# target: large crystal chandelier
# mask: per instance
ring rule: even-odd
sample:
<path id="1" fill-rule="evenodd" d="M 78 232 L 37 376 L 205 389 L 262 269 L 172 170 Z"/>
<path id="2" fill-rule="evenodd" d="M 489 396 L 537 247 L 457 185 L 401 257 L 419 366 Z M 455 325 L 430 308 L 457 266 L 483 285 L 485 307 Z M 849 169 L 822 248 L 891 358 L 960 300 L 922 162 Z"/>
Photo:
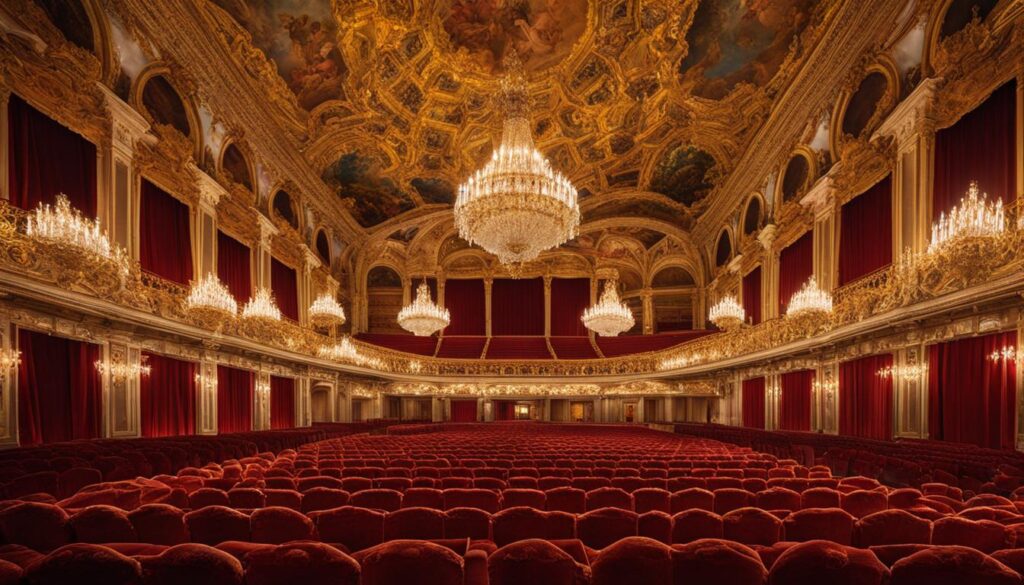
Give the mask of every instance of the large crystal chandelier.
<path id="1" fill-rule="evenodd" d="M 821 290 L 818 286 L 813 275 L 804 286 L 792 296 L 787 308 L 786 317 L 817 316 L 832 313 L 832 299 L 830 294 Z"/>
<path id="2" fill-rule="evenodd" d="M 235 316 L 238 310 L 237 303 L 229 291 L 214 274 L 208 274 L 197 282 L 193 282 L 189 293 L 185 301 L 185 306 L 187 310 L 205 320 L 218 321 Z"/>
<path id="3" fill-rule="evenodd" d="M 324 293 L 317 298 L 311 305 L 309 309 L 309 317 L 310 321 L 314 326 L 327 328 L 337 325 L 343 325 L 346 321 L 346 317 L 343 308 L 332 295 L 328 293 Z"/>
<path id="4" fill-rule="evenodd" d="M 956 241 L 965 238 L 998 236 L 1005 231 L 1006 227 L 1004 208 L 1001 199 L 993 203 L 988 201 L 987 194 L 981 193 L 979 198 L 979 188 L 977 182 L 971 181 L 966 196 L 946 215 L 943 211 L 938 221 L 933 224 L 928 252 L 936 252 Z"/>
<path id="5" fill-rule="evenodd" d="M 55 205 L 40 204 L 27 219 L 26 234 L 48 243 L 68 246 L 103 259 L 118 261 L 123 259 L 125 253 L 118 247 L 113 245 L 100 227 L 99 220 L 92 220 L 84 217 L 80 211 L 71 207 L 70 200 L 61 192 L 56 197 Z"/>
<path id="6" fill-rule="evenodd" d="M 456 223 L 461 237 L 495 255 L 504 265 L 518 265 L 536 258 L 543 251 L 557 247 L 576 236 L 580 220 L 577 190 L 566 177 L 555 171 L 534 145 L 529 117 L 529 102 L 522 65 L 515 51 L 510 51 L 505 60 L 507 75 L 502 81 L 499 96 L 505 114 L 501 144 L 487 163 L 460 186 L 454 209 Z"/>
<path id="7" fill-rule="evenodd" d="M 269 290 L 265 288 L 260 288 L 252 298 L 247 302 L 242 311 L 242 317 L 248 319 L 257 319 L 269 321 L 281 321 L 282 314 Z"/>
<path id="8" fill-rule="evenodd" d="M 735 296 L 730 295 L 722 299 L 714 306 L 710 310 L 709 315 L 710 321 L 718 327 L 724 330 L 732 330 L 740 327 L 745 322 L 745 312 Z"/>
<path id="9" fill-rule="evenodd" d="M 414 301 L 402 308 L 397 318 L 398 324 L 403 328 L 417 336 L 428 336 L 448 326 L 450 322 L 450 314 L 448 310 L 435 304 L 431 298 L 431 293 L 425 281 L 418 286 L 416 296 Z"/>
<path id="10" fill-rule="evenodd" d="M 585 310 L 581 320 L 588 329 L 595 332 L 599 335 L 607 337 L 615 336 L 632 328 L 635 323 L 634 317 L 628 306 L 620 300 L 614 281 L 606 281 L 600 298 L 598 302 Z"/>

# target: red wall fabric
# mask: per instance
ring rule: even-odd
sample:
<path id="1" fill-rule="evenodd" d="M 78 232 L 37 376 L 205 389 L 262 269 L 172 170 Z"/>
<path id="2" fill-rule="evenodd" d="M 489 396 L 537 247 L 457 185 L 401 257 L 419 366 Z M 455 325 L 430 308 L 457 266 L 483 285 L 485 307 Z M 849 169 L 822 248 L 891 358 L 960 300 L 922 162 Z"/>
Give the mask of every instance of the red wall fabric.
<path id="1" fill-rule="evenodd" d="M 218 365 L 217 370 L 218 388 L 217 386 L 218 430 L 220 434 L 236 432 L 247 432 L 252 430 L 252 418 L 255 377 L 254 372 Z"/>
<path id="2" fill-rule="evenodd" d="M 892 365 L 893 359 L 891 354 L 866 357 L 842 363 L 839 370 L 838 398 L 839 434 L 881 440 L 892 440 L 892 427 L 893 387 L 892 378 L 879 376 L 877 371 Z"/>
<path id="3" fill-rule="evenodd" d="M 141 433 L 143 437 L 157 437 L 195 434 L 196 402 L 196 391 L 195 384 L 196 364 L 156 354 L 144 353 L 143 357 L 151 369 L 150 375 L 140 377 L 140 401 Z"/>
<path id="4" fill-rule="evenodd" d="M 272 429 L 295 428 L 295 380 L 291 378 L 270 376 L 270 421 Z"/>
<path id="5" fill-rule="evenodd" d="M 232 294 L 237 302 L 241 305 L 248 301 L 252 294 L 251 249 L 223 232 L 218 231 L 217 258 L 217 276 Z"/>
<path id="6" fill-rule="evenodd" d="M 841 207 L 839 256 L 838 260 L 839 286 L 845 285 L 891 264 L 892 260 L 892 199 L 891 176 L 887 176 L 866 191 L 845 204 Z"/>
<path id="7" fill-rule="evenodd" d="M 759 266 L 743 277 L 742 284 L 742 305 L 746 314 L 747 322 L 755 325 L 761 323 L 762 319 L 762 268 Z"/>
<path id="8" fill-rule="evenodd" d="M 1007 203 L 1015 198 L 1016 114 L 1016 79 L 999 88 L 984 102 L 953 125 L 936 133 L 935 142 L 933 193 L 933 219 L 937 219 L 941 213 L 948 213 L 965 194 L 971 180 L 977 181 L 982 192 L 988 193 L 990 200 L 998 198 Z"/>
<path id="9" fill-rule="evenodd" d="M 485 290 L 483 281 L 479 279 L 448 279 L 445 284 L 445 305 L 449 310 L 451 317 L 450 325 L 442 331 L 445 336 L 462 335 L 474 336 L 486 335 L 486 309 Z"/>
<path id="10" fill-rule="evenodd" d="M 57 193 L 65 193 L 73 207 L 79 209 L 88 219 L 97 217 L 97 158 L 95 145 L 32 107 L 16 95 L 11 94 L 8 105 L 8 124 L 9 140 L 8 151 L 9 173 L 8 182 L 10 203 L 23 209 L 35 209 L 39 203 L 54 203 Z"/>
<path id="11" fill-rule="evenodd" d="M 494 421 L 507 421 L 515 419 L 515 401 L 505 400 L 493 400 L 494 414 Z"/>
<path id="12" fill-rule="evenodd" d="M 803 287 L 813 274 L 813 230 L 812 229 L 781 251 L 779 269 L 779 315 L 784 316 L 788 305 L 792 296 Z"/>
<path id="13" fill-rule="evenodd" d="M 796 371 L 781 375 L 781 393 L 779 407 L 779 430 L 811 431 L 812 388 L 815 374 L 813 370 Z"/>
<path id="14" fill-rule="evenodd" d="M 278 306 L 284 316 L 298 322 L 299 316 L 297 280 L 296 271 L 272 257 L 271 262 L 271 288 Z"/>
<path id="15" fill-rule="evenodd" d="M 477 422 L 477 400 L 451 400 L 451 422 Z"/>
<path id="16" fill-rule="evenodd" d="M 551 284 L 551 316 L 550 331 L 552 336 L 588 336 L 588 331 L 581 321 L 581 317 L 586 308 L 590 305 L 590 279 L 584 278 L 565 279 L 559 278 L 553 278 Z"/>
<path id="17" fill-rule="evenodd" d="M 18 369 L 19 442 L 23 446 L 101 437 L 102 432 L 102 379 L 95 366 L 95 362 L 101 359 L 101 347 L 96 345 L 22 329 L 18 333 L 18 349 L 22 352 L 21 365 Z"/>
<path id="18" fill-rule="evenodd" d="M 743 380 L 742 385 L 742 412 L 743 426 L 752 428 L 765 429 L 765 377 L 751 379 Z"/>
<path id="19" fill-rule="evenodd" d="M 932 439 L 973 444 L 989 448 L 1013 449 L 1016 406 L 1016 378 L 1015 363 L 1011 360 L 992 360 L 988 357 L 995 351 L 1017 346 L 1016 332 L 1008 332 L 947 342 L 931 346 L 929 356 L 929 428 Z"/>
<path id="20" fill-rule="evenodd" d="M 193 269 L 189 207 L 147 180 L 142 180 L 140 208 L 140 262 L 142 269 L 179 284 L 187 285 L 193 277 Z"/>
<path id="21" fill-rule="evenodd" d="M 495 279 L 492 286 L 491 313 L 492 335 L 544 335 L 544 287 L 542 278 L 532 279 Z"/>

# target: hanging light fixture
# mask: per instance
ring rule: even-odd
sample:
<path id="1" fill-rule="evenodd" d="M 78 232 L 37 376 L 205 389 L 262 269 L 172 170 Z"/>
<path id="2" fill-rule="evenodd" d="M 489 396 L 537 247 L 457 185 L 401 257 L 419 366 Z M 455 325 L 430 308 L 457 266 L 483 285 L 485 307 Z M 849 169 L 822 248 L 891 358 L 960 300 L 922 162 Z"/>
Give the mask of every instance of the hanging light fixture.
<path id="1" fill-rule="evenodd" d="M 719 328 L 727 331 L 739 328 L 745 322 L 745 311 L 735 296 L 731 295 L 722 299 L 714 306 L 710 309 L 709 316 L 710 321 Z"/>
<path id="2" fill-rule="evenodd" d="M 821 290 L 816 283 L 816 279 L 812 276 L 804 286 L 792 296 L 787 308 L 786 317 L 817 316 L 823 316 L 832 312 L 832 299 L 830 294 Z"/>
<path id="3" fill-rule="evenodd" d="M 397 318 L 398 324 L 403 328 L 417 336 L 428 336 L 448 326 L 450 322 L 450 314 L 447 309 L 439 306 L 433 302 L 429 288 L 425 280 L 418 286 L 416 296 L 413 302 L 403 307 Z"/>
<path id="4" fill-rule="evenodd" d="M 588 329 L 604 337 L 612 337 L 630 329 L 634 326 L 635 322 L 632 312 L 627 305 L 620 300 L 615 281 L 606 281 L 600 298 L 598 302 L 585 310 L 581 320 Z"/>
<path id="5" fill-rule="evenodd" d="M 987 198 L 987 194 L 980 192 L 977 182 L 972 181 L 965 196 L 961 200 L 948 214 L 942 213 L 939 219 L 933 224 L 928 252 L 934 253 L 966 238 L 985 238 L 998 236 L 1006 230 L 1005 213 L 1001 199 L 991 204 Z"/>
<path id="6" fill-rule="evenodd" d="M 216 323 L 235 316 L 238 311 L 237 303 L 233 296 L 216 275 L 211 273 L 205 276 L 197 282 L 192 283 L 189 294 L 184 302 L 186 310 L 196 316 L 201 320 Z"/>
<path id="7" fill-rule="evenodd" d="M 256 319 L 268 321 L 281 321 L 282 314 L 269 290 L 265 288 L 259 288 L 254 296 L 247 302 L 242 311 L 242 317 L 246 319 Z"/>
<path id="8" fill-rule="evenodd" d="M 580 213 L 577 190 L 566 177 L 553 169 L 548 161 L 535 147 L 529 117 L 529 100 L 522 63 L 513 49 L 505 58 L 506 77 L 501 82 L 499 99 L 505 114 L 501 145 L 494 151 L 491 159 L 460 186 L 454 208 L 455 220 L 461 237 L 495 255 L 503 265 L 520 265 L 536 258 L 541 252 L 558 246 L 575 237 L 580 223 Z"/>
<path id="9" fill-rule="evenodd" d="M 343 325 L 346 321 L 345 313 L 343 308 L 331 294 L 327 293 L 323 293 L 313 302 L 309 309 L 309 317 L 311 324 L 315 327 L 329 328 L 336 325 Z"/>
<path id="10" fill-rule="evenodd" d="M 97 370 L 101 375 L 105 375 L 109 374 L 112 380 L 116 382 L 143 376 L 149 376 L 151 372 L 151 366 L 146 363 L 146 356 L 143 355 L 141 363 L 128 363 L 121 361 L 112 361 L 108 364 L 98 359 L 94 364 Z"/>
<path id="11" fill-rule="evenodd" d="M 0 374 L 18 367 L 21 362 L 21 351 L 11 348 L 0 350 Z"/>

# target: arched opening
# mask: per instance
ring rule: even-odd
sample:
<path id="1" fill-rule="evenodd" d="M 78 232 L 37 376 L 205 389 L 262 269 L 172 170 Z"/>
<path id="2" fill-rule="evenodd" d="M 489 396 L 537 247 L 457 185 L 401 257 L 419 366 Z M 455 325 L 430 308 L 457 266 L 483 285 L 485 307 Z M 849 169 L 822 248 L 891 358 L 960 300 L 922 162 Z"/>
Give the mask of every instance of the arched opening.
<path id="1" fill-rule="evenodd" d="M 842 134 L 851 136 L 855 138 L 861 136 L 868 127 L 888 87 L 888 80 L 880 71 L 873 71 L 864 78 L 849 101 L 843 116 L 842 125 Z"/>
<path id="2" fill-rule="evenodd" d="M 795 155 L 788 161 L 784 174 L 782 184 L 782 193 L 784 202 L 792 201 L 804 194 L 809 180 L 810 170 L 809 161 L 802 155 Z"/>
<path id="3" fill-rule="evenodd" d="M 367 275 L 368 323 L 368 333 L 406 333 L 397 325 L 397 317 L 403 302 L 403 291 L 401 277 L 395 270 L 386 266 L 378 266 L 371 269 Z"/>
<path id="4" fill-rule="evenodd" d="M 691 273 L 681 266 L 669 266 L 657 272 L 651 282 L 654 333 L 663 333 L 677 331 L 684 331 L 693 329 L 695 281 Z"/>
<path id="5" fill-rule="evenodd" d="M 743 222 L 743 231 L 744 235 L 750 235 L 757 231 L 761 226 L 762 217 L 761 200 L 757 196 L 751 198 L 747 206 Z"/>
<path id="6" fill-rule="evenodd" d="M 272 204 L 272 208 L 275 215 L 280 218 L 293 228 L 298 229 L 299 225 L 297 215 L 292 198 L 286 191 L 280 190 L 275 194 Z"/>
<path id="7" fill-rule="evenodd" d="M 36 4 L 44 11 L 52 23 L 63 35 L 68 41 L 90 52 L 95 53 L 94 30 L 85 7 L 80 0 L 35 0 Z"/>
<path id="8" fill-rule="evenodd" d="M 976 13 L 979 20 L 984 21 L 998 3 L 998 0 L 954 0 L 946 10 L 940 30 L 940 40 L 944 39 L 963 29 L 972 21 Z"/>
<path id="9" fill-rule="evenodd" d="M 325 231 L 322 229 L 317 232 L 314 244 L 317 254 L 320 259 L 326 266 L 330 266 L 331 260 L 330 244 Z"/>
<path id="10" fill-rule="evenodd" d="M 727 264 L 732 259 L 732 245 L 728 231 L 723 230 L 718 239 L 716 246 L 715 262 L 717 267 L 721 267 Z"/>
<path id="11" fill-rule="evenodd" d="M 192 132 L 191 126 L 185 105 L 179 94 L 164 76 L 158 75 L 147 80 L 142 90 L 141 101 L 145 109 L 156 123 L 171 126 L 186 136 L 191 136 Z"/>
<path id="12" fill-rule="evenodd" d="M 330 386 L 319 385 L 314 387 L 311 391 L 311 414 L 313 423 L 328 422 L 332 422 L 330 403 Z"/>
<path id="13" fill-rule="evenodd" d="M 254 191 L 252 177 L 247 159 L 242 151 L 233 143 L 228 145 L 224 152 L 222 162 L 222 169 L 228 176 L 231 180 L 242 185 L 251 192 Z"/>

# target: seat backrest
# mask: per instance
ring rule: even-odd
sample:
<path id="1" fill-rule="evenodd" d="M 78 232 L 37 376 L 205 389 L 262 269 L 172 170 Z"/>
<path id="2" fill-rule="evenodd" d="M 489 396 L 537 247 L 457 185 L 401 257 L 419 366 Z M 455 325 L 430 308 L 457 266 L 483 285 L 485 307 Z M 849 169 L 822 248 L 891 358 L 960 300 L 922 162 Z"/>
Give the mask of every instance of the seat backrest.
<path id="1" fill-rule="evenodd" d="M 632 511 L 609 507 L 590 511 L 577 517 L 576 527 L 577 531 L 577 536 L 586 546 L 597 549 L 601 549 L 623 538 L 637 535 L 638 526 L 637 521 L 638 515 Z"/>
<path id="2" fill-rule="evenodd" d="M 602 549 L 592 564 L 592 585 L 629 585 L 642 582 L 646 585 L 672 585 L 673 579 L 672 548 L 655 540 L 641 537 L 627 537 Z"/>
<path id="3" fill-rule="evenodd" d="M 889 585 L 919 585 L 924 584 L 947 585 L 1021 585 L 1022 580 L 1020 575 L 1008 567 L 975 549 L 961 546 L 935 546 L 910 555 L 894 563 L 891 569 L 892 575 Z"/>
<path id="4" fill-rule="evenodd" d="M 429 582 L 438 585 L 462 585 L 464 578 L 464 563 L 462 558 L 451 550 L 441 545 L 428 542 L 412 540 L 395 540 L 381 544 L 356 554 L 356 558 L 361 566 L 360 585 L 395 585 L 422 582 L 424 576 L 429 575 Z"/>
<path id="5" fill-rule="evenodd" d="M 488 573 L 490 585 L 521 585 L 527 583 L 534 585 L 574 585 L 585 582 L 585 571 L 569 554 L 550 542 L 538 539 L 530 539 L 515 542 L 500 548 L 488 558 Z"/>
<path id="6" fill-rule="evenodd" d="M 445 535 L 444 526 L 447 515 L 442 511 L 434 509 L 418 507 L 404 508 L 394 512 L 388 513 L 384 520 L 384 540 L 413 539 L 428 540 L 443 539 Z"/>

